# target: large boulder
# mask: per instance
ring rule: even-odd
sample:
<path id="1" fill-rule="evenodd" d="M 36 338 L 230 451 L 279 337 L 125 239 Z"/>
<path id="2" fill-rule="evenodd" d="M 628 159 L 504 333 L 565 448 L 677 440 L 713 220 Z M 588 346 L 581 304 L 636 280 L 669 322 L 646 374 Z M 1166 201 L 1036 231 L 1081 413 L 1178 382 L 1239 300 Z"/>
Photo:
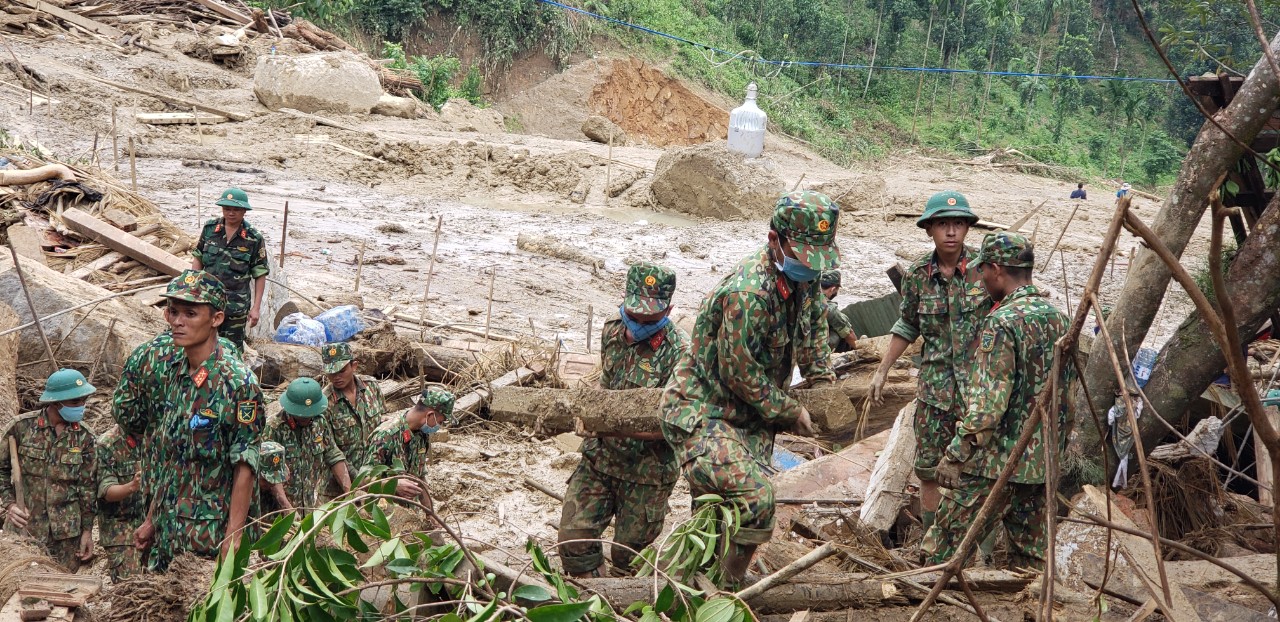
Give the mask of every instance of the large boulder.
<path id="1" fill-rule="evenodd" d="M 378 104 L 382 91 L 377 72 L 353 54 L 346 52 L 327 52 L 295 56 L 269 55 L 260 56 L 254 75 L 254 92 L 262 104 L 270 109 L 291 108 L 305 112 L 368 113 Z"/>
<path id="2" fill-rule="evenodd" d="M 43 330 L 56 350 L 60 365 L 75 367 L 87 372 L 89 362 L 96 361 L 100 370 L 113 376 L 120 370 L 129 354 L 140 344 L 151 339 L 167 328 L 160 311 L 146 306 L 133 297 L 126 296 L 108 300 L 57 316 L 42 323 Z M 109 291 L 26 260 L 21 266 L 37 315 L 42 317 L 110 295 Z M 33 320 L 11 257 L 3 255 L 0 259 L 0 300 L 8 301 L 23 325 Z M 21 330 L 17 358 L 22 362 L 32 362 L 47 358 L 45 347 L 34 326 Z M 29 371 L 34 376 L 53 372 L 46 363 Z M 150 295 L 161 290 L 151 290 Z"/>
<path id="3" fill-rule="evenodd" d="M 479 108 L 465 99 L 455 98 L 449 100 L 440 108 L 439 118 L 457 131 L 466 132 L 493 133 L 505 133 L 505 124 L 502 114 L 491 108 Z"/>
<path id="4" fill-rule="evenodd" d="M 417 119 L 420 113 L 420 107 L 416 99 L 405 97 L 399 97 L 387 94 L 382 94 L 377 103 L 371 111 L 375 114 L 404 118 L 409 119 Z"/>
<path id="5" fill-rule="evenodd" d="M 584 135 L 593 141 L 604 144 L 611 144 L 621 146 L 627 142 L 627 135 L 623 130 L 606 117 L 591 114 L 583 123 L 581 129 Z"/>
<path id="6" fill-rule="evenodd" d="M 650 187 L 657 203 L 668 209 L 696 216 L 721 219 L 767 217 L 785 189 L 783 181 L 771 171 L 771 162 L 763 158 L 747 159 L 740 154 L 729 151 L 723 141 L 669 150 L 658 160 Z"/>

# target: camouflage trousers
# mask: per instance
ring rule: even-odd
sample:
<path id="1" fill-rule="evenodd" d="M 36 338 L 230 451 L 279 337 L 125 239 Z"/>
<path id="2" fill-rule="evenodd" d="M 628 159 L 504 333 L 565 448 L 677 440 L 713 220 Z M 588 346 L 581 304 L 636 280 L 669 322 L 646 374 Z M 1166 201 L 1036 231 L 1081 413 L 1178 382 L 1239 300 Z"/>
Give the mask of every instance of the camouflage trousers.
<path id="1" fill-rule="evenodd" d="M 707 434 L 705 429 L 700 433 L 696 433 L 677 450 L 677 458 L 682 462 L 682 473 L 690 485 L 691 495 L 695 498 L 707 494 L 717 494 L 728 502 L 736 503 L 740 511 L 741 527 L 730 542 L 740 545 L 759 545 L 770 540 L 774 527 L 775 504 L 773 486 L 764 467 L 757 462 L 749 450 L 738 440 L 722 436 Z"/>
<path id="2" fill-rule="evenodd" d="M 954 436 L 956 424 L 962 413 L 963 404 L 959 404 L 949 410 L 940 409 L 917 399 L 913 424 L 917 448 L 914 466 L 914 471 L 918 478 L 924 481 L 936 480 L 936 467 L 943 457 L 946 448 Z"/>
<path id="3" fill-rule="evenodd" d="M 1009 482 L 1002 494 L 1003 500 L 979 536 L 980 541 L 996 526 L 1003 525 L 1008 537 L 1010 567 L 1043 569 L 1047 545 L 1045 488 L 1043 484 L 1022 484 Z M 933 525 L 924 536 L 920 546 L 932 565 L 946 562 L 955 554 L 969 527 L 975 520 L 995 480 L 963 473 L 960 487 L 953 489 L 942 488 L 943 497 Z"/>
<path id="4" fill-rule="evenodd" d="M 142 573 L 140 554 L 133 545 L 128 545 L 105 546 L 107 558 L 107 569 L 113 582 L 117 582 L 121 580 Z"/>
<path id="5" fill-rule="evenodd" d="M 659 485 L 638 484 L 602 474 L 583 462 L 577 468 L 569 480 L 559 526 L 559 541 L 599 539 L 612 519 L 615 531 L 610 557 L 615 569 L 630 571 L 635 554 L 653 542 L 661 532 L 668 509 L 667 501 L 674 483 Z M 559 550 L 565 572 L 575 574 L 589 573 L 603 563 L 603 545 L 598 541 L 561 544 Z"/>
<path id="6" fill-rule="evenodd" d="M 52 559 L 53 559 L 70 573 L 75 573 L 79 568 L 81 563 L 77 555 L 79 551 L 80 537 L 76 536 L 74 537 L 56 540 L 51 540 L 46 543 L 46 547 Z"/>
<path id="7" fill-rule="evenodd" d="M 99 544 L 105 549 L 108 561 L 107 566 L 111 579 L 115 581 L 141 573 L 141 556 L 134 546 L 134 531 L 143 522 L 143 517 L 121 517 L 107 516 L 100 514 L 98 518 L 99 524 Z"/>
<path id="8" fill-rule="evenodd" d="M 243 354 L 246 329 L 248 318 L 248 311 L 244 310 L 243 312 L 233 316 L 229 310 L 227 313 L 224 322 L 218 329 L 219 336 L 224 337 L 233 343 Z"/>
<path id="9" fill-rule="evenodd" d="M 154 519 L 156 531 L 148 559 L 148 569 L 154 572 L 165 572 L 173 559 L 185 552 L 208 559 L 216 559 L 219 554 L 226 526 L 225 515 L 207 518 L 198 518 L 167 515 L 158 510 Z"/>

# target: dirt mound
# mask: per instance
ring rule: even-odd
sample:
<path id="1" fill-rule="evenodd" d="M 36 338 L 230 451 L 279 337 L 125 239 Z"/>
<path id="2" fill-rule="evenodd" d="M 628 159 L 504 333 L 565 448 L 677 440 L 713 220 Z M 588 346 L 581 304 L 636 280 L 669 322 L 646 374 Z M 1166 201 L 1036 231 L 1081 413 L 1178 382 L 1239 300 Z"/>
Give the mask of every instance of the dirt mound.
<path id="1" fill-rule="evenodd" d="M 768 215 L 778 197 L 785 189 L 782 181 L 770 169 L 770 163 L 763 159 L 747 160 L 740 155 L 729 151 L 723 143 L 718 142 L 667 151 L 657 162 L 650 187 L 655 202 L 665 208 L 697 216 L 721 219 L 762 217 Z"/>
<path id="2" fill-rule="evenodd" d="M 675 79 L 640 59 L 616 60 L 610 72 L 594 87 L 588 103 L 592 111 L 613 121 L 632 136 L 640 136 L 659 146 L 700 144 L 708 141 L 727 139 L 728 112 L 710 103 Z"/>
<path id="3" fill-rule="evenodd" d="M 110 609 L 97 617 L 108 622 L 131 622 L 144 619 L 153 622 L 185 622 L 192 607 L 203 597 L 211 584 L 215 565 L 213 561 L 201 559 L 187 554 L 175 558 L 165 574 L 144 574 L 128 578 L 113 586 L 101 596 L 98 602 L 108 601 Z"/>
<path id="4" fill-rule="evenodd" d="M 502 113 L 490 108 L 479 108 L 472 104 L 468 100 L 459 98 L 451 98 L 441 108 L 439 112 L 440 119 L 459 132 L 476 132 L 492 134 L 499 134 L 505 131 Z"/>
<path id="5" fill-rule="evenodd" d="M 843 211 L 851 213 L 880 213 L 887 203 L 886 184 L 883 178 L 868 174 L 833 180 L 815 185 L 808 189 L 826 194 L 838 203 Z"/>
<path id="6" fill-rule="evenodd" d="M 53 559 L 49 558 L 40 544 L 26 537 L 6 532 L 0 534 L 0 555 L 5 561 L 0 564 L 0 602 L 7 602 L 17 589 L 19 575 L 28 571 L 65 572 Z"/>

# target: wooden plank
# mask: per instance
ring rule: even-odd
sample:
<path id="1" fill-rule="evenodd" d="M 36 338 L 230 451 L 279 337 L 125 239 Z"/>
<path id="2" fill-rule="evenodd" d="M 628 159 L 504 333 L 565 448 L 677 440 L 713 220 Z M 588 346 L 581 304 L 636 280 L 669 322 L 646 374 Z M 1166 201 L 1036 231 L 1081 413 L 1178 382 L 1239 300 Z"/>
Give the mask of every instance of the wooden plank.
<path id="1" fill-rule="evenodd" d="M 50 103 L 57 105 L 61 103 L 61 100 L 54 98 L 49 98 L 34 92 L 20 85 L 4 81 L 0 81 L 0 85 L 6 89 L 20 95 L 23 103 L 31 103 L 37 106 L 44 106 Z"/>
<path id="2" fill-rule="evenodd" d="M 1271 469 L 1267 468 L 1271 463 L 1271 456 L 1255 429 L 1253 436 L 1256 458 L 1255 463 L 1261 467 L 1256 469 L 1257 479 L 1261 485 L 1258 489 L 1258 499 L 1260 504 L 1267 506 L 1274 506 L 1274 484 Z M 1280 425 L 1280 407 L 1270 406 L 1263 409 L 1272 426 Z"/>
<path id="3" fill-rule="evenodd" d="M 197 115 L 193 113 L 183 112 L 175 113 L 139 113 L 135 114 L 135 120 L 141 123 L 153 125 L 192 124 L 214 124 L 228 122 L 227 118 L 223 116 L 209 113 Z"/>
<path id="4" fill-rule="evenodd" d="M 111 251 L 99 258 L 72 271 L 69 275 L 71 278 L 84 279 L 96 271 L 105 269 L 117 262 L 125 258 L 123 254 L 117 251 Z"/>
<path id="5" fill-rule="evenodd" d="M 103 212 L 103 219 L 110 224 L 125 232 L 133 232 L 137 230 L 137 218 L 114 207 Z"/>
<path id="6" fill-rule="evenodd" d="M 48 14 L 57 18 L 113 40 L 123 37 L 125 33 L 113 27 L 65 10 L 48 2 L 40 0 L 13 0 L 17 3 Z"/>
<path id="7" fill-rule="evenodd" d="M 13 224 L 8 227 L 6 232 L 10 243 L 21 257 L 37 262 L 42 265 L 48 266 L 42 246 L 43 234 L 23 224 Z"/>
<path id="8" fill-rule="evenodd" d="M 194 0 L 200 5 L 242 26 L 250 24 L 253 21 L 248 17 L 214 0 Z"/>
<path id="9" fill-rule="evenodd" d="M 277 111 L 297 118 L 310 120 L 317 124 L 359 133 L 371 134 L 371 132 L 364 130 L 321 116 L 302 112 L 295 109 L 287 108 L 282 108 Z"/>
<path id="10" fill-rule="evenodd" d="M 175 276 L 190 266 L 190 262 L 182 259 L 116 228 L 76 208 L 70 208 L 63 213 L 63 221 L 75 232 L 88 237 L 98 242 L 166 275 Z"/>
<path id="11" fill-rule="evenodd" d="M 910 496 L 906 491 L 906 486 L 912 474 L 916 447 L 916 441 L 913 425 L 916 404 L 912 402 L 901 410 L 885 445 L 872 470 L 865 500 L 860 509 L 860 518 L 863 523 L 877 530 L 884 531 L 892 527 L 898 516 L 900 510 L 909 500 Z"/>

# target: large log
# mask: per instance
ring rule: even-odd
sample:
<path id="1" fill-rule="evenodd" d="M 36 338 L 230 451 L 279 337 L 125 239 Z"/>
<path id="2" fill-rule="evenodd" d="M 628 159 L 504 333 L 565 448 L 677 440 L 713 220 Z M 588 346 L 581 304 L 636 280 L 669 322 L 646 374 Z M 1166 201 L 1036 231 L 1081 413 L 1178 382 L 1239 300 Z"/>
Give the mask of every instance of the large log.
<path id="1" fill-rule="evenodd" d="M 1244 150 L 1213 123 L 1204 123 L 1182 164 L 1175 184 L 1150 227 L 1176 256 L 1181 256 L 1201 220 L 1211 193 L 1217 191 L 1219 178 L 1235 167 Z M 1127 343 L 1129 357 L 1133 355 L 1142 344 L 1163 301 L 1172 273 L 1152 250 L 1142 246 L 1131 264 L 1120 295 L 1106 324 L 1118 352 Z M 1075 395 L 1075 417 L 1069 454 L 1099 462 L 1098 447 L 1110 445 L 1101 442 L 1090 412 L 1105 413 L 1111 406 L 1118 387 L 1106 346 L 1097 343 L 1093 348 L 1081 378 L 1093 401 L 1090 409 L 1081 390 Z M 1280 105 L 1280 83 L 1272 73 L 1267 58 L 1259 58 L 1229 105 L 1214 115 L 1220 125 L 1246 144 L 1254 139 Z M 1280 34 L 1270 41 L 1270 49 L 1280 55 Z M 1203 339 L 1200 349 L 1216 349 L 1213 339 Z M 1202 389 L 1186 386 L 1190 396 L 1198 395 Z M 1181 413 L 1162 410 L 1161 414 L 1174 418 Z M 1273 262 L 1269 269 L 1274 273 L 1279 271 Z M 1246 315 L 1237 308 L 1237 316 L 1243 319 Z M 1179 385 L 1173 384 L 1170 389 L 1181 392 Z M 1193 356 L 1209 357 L 1197 352 Z"/>
<path id="2" fill-rule="evenodd" d="M 872 472 L 864 504 L 860 509 L 860 520 L 875 530 L 888 530 L 896 520 L 901 509 L 910 500 L 910 494 L 906 492 L 906 486 L 912 475 L 916 446 L 913 422 L 915 414 L 915 403 L 902 409 L 885 446 L 885 450 L 881 453 Z"/>
<path id="3" fill-rule="evenodd" d="M 827 575 L 806 574 L 805 582 L 779 585 L 747 602 L 755 613 L 774 613 L 804 610 L 825 611 L 855 608 L 871 608 L 907 602 L 892 583 L 876 579 L 864 574 L 842 574 Z M 653 584 L 652 578 L 579 579 L 584 588 L 598 594 L 616 607 L 625 607 L 637 601 L 653 602 Z"/>
<path id="4" fill-rule="evenodd" d="M 659 402 L 663 389 L 608 390 L 592 388 L 559 389 L 551 388 L 512 388 L 495 391 L 491 412 L 495 421 L 536 425 L 549 434 L 572 431 L 575 417 L 582 419 L 586 430 L 596 432 L 643 433 L 659 431 Z M 817 428 L 826 433 L 840 433 L 857 427 L 868 388 L 865 383 L 855 378 L 837 384 L 811 389 L 798 390 L 791 392 L 808 410 Z M 871 408 L 863 428 L 865 435 L 874 434 L 891 426 L 895 417 L 882 415 L 886 405 Z M 896 382 L 887 389 L 895 393 L 885 404 L 897 403 L 893 415 L 914 393 L 914 382 Z"/>
<path id="5" fill-rule="evenodd" d="M 183 260 L 168 252 L 133 236 L 76 208 L 71 208 L 64 211 L 62 217 L 69 228 L 79 234 L 87 237 L 136 260 L 165 275 L 175 276 L 190 266 L 190 261 Z"/>

